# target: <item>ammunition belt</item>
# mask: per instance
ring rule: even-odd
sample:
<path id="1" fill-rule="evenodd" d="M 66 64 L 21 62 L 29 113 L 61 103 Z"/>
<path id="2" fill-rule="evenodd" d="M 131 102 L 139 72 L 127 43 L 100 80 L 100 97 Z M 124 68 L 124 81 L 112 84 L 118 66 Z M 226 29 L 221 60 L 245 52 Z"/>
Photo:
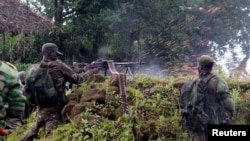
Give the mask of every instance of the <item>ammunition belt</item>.
<path id="1" fill-rule="evenodd" d="M 107 61 L 108 66 L 110 73 L 118 76 L 119 82 L 119 91 L 121 99 L 121 103 L 123 112 L 125 114 L 129 114 L 127 103 L 126 97 L 125 84 L 125 74 L 121 73 L 120 73 L 116 70 L 115 63 L 114 65 L 113 61 Z"/>

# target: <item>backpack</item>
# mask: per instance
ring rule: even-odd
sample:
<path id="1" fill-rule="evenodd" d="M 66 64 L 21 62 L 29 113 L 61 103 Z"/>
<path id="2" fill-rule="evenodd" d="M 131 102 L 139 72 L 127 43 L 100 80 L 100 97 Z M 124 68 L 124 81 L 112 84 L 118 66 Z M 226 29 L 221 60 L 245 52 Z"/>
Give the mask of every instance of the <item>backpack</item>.
<path id="1" fill-rule="evenodd" d="M 185 127 L 190 131 L 205 131 L 206 128 L 208 124 L 213 123 L 211 116 L 213 111 L 211 110 L 210 105 L 210 104 L 207 92 L 208 82 L 214 77 L 219 81 L 220 81 L 218 77 L 214 75 L 208 75 L 206 78 L 202 79 L 190 80 L 185 83 L 182 87 L 179 99 L 180 105 L 182 109 L 182 122 Z M 218 108 L 217 109 L 216 113 L 213 113 L 216 118 L 214 119 L 217 119 L 216 124 L 227 124 L 231 123 L 232 114 L 230 114 L 226 109 L 225 111 L 225 106 L 218 96 L 218 100 L 216 104 Z M 218 94 L 216 92 L 216 98 Z"/>
<path id="2" fill-rule="evenodd" d="M 31 66 L 26 72 L 25 75 L 25 91 L 28 101 L 32 104 L 40 106 L 48 106 L 51 104 L 55 103 L 58 96 L 58 94 L 54 86 L 53 81 L 50 75 L 49 70 L 49 63 L 43 61 L 39 63 Z"/>

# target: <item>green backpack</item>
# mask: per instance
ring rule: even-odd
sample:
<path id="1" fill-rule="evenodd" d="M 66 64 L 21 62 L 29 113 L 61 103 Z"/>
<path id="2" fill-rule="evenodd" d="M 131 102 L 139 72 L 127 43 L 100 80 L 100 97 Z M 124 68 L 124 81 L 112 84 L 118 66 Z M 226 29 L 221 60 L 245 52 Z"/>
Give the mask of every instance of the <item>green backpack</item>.
<path id="1" fill-rule="evenodd" d="M 182 87 L 179 99 L 180 104 L 182 111 L 182 122 L 185 127 L 190 131 L 205 131 L 207 125 L 211 123 L 211 109 L 209 104 L 210 104 L 207 91 L 208 84 L 209 80 L 214 77 L 218 80 L 220 80 L 214 75 L 210 75 L 203 79 L 191 80 L 187 81 Z M 229 115 L 227 111 L 225 109 L 225 105 L 221 102 L 219 98 L 217 99 L 219 99 L 216 104 L 216 105 L 221 108 L 217 108 L 218 112 L 216 110 L 215 116 L 218 116 L 218 124 L 223 124 L 221 123 L 227 124 L 231 122 L 231 119 L 232 115 Z"/>
<path id="2" fill-rule="evenodd" d="M 55 103 L 57 98 L 58 98 L 58 94 L 54 86 L 53 81 L 49 73 L 49 63 L 43 62 L 33 65 L 26 71 L 25 76 L 25 91 L 27 98 L 29 102 L 35 105 L 42 106 L 48 106 L 51 104 Z"/>

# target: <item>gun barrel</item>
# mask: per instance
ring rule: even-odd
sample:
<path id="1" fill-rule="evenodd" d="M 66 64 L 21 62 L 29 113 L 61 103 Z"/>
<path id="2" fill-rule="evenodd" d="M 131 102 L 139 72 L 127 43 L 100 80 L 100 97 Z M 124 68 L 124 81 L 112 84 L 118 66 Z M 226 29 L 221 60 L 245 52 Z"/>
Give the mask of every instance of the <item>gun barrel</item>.
<path id="1" fill-rule="evenodd" d="M 114 62 L 115 65 L 119 65 L 130 66 L 135 65 L 146 64 L 146 62 Z"/>

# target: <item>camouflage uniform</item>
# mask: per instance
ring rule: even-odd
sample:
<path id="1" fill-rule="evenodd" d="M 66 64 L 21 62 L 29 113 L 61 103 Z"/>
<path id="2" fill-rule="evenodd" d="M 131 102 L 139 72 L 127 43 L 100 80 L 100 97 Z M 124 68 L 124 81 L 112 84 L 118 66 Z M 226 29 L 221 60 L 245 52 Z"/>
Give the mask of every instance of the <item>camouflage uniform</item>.
<path id="1" fill-rule="evenodd" d="M 89 76 L 87 74 L 83 73 L 78 74 L 74 72 L 71 68 L 61 61 L 61 60 L 57 59 L 56 61 L 50 61 L 49 70 L 50 73 L 54 83 L 54 85 L 56 89 L 59 94 L 58 101 L 57 103 L 50 104 L 45 107 L 42 107 L 38 106 L 37 113 L 36 123 L 35 126 L 19 141 L 31 141 L 38 136 L 39 128 L 45 125 L 46 134 L 45 136 L 47 137 L 53 129 L 57 128 L 58 125 L 61 121 L 61 110 L 66 103 L 67 101 L 65 94 L 66 88 L 65 84 L 67 81 L 72 83 L 76 83 L 77 84 L 88 80 Z"/>
<path id="2" fill-rule="evenodd" d="M 232 116 L 234 112 L 234 105 L 231 94 L 229 90 L 228 86 L 225 81 L 220 78 L 217 76 L 213 77 L 212 77 L 208 83 L 207 91 L 209 102 L 209 106 L 210 112 L 206 114 L 208 114 L 210 118 L 210 123 L 208 124 L 222 124 L 219 122 L 218 115 L 220 108 L 221 108 L 218 103 L 218 97 L 219 97 L 221 102 L 225 104 L 225 109 L 230 112 L 229 113 L 228 117 L 232 117 Z M 206 141 L 207 139 L 207 135 L 206 131 L 204 132 L 192 132 L 191 139 L 192 137 L 191 141 Z M 214 63 L 214 61 L 210 56 L 204 55 L 198 59 L 199 65 L 206 65 L 210 63 Z M 204 71 L 202 70 L 199 75 L 200 80 L 201 79 L 204 79 L 208 77 L 210 75 L 212 75 L 212 73 L 208 71 Z M 201 88 L 197 87 L 197 91 L 199 94 L 198 90 L 203 88 Z M 232 120 L 230 119 L 229 119 L 230 121 Z"/>
<path id="3" fill-rule="evenodd" d="M 20 84 L 18 81 L 18 73 L 16 69 L 6 63 L 2 62 L 0 62 L 0 89 L 1 93 L 0 98 L 0 128 L 6 128 L 6 122 L 5 118 L 8 117 L 10 117 L 18 119 L 20 122 L 20 120 L 23 116 L 24 112 L 24 108 L 26 99 L 25 96 L 22 95 L 22 89 Z M 0 140 L 3 140 L 3 136 L 0 135 Z M 7 107 L 5 106 L 6 104 L 7 106 Z M 15 125 L 14 129 L 16 127 Z"/>

